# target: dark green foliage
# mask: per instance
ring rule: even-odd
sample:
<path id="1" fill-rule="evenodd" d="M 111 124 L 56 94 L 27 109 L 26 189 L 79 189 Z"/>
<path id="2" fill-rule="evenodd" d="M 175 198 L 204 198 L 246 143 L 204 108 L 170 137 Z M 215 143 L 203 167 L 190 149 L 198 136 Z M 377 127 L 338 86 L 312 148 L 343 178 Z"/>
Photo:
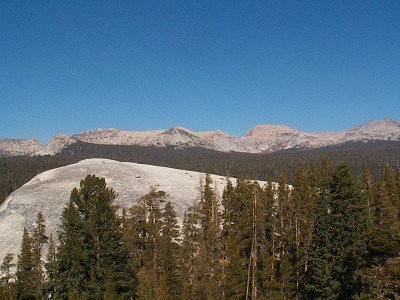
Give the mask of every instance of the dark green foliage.
<path id="1" fill-rule="evenodd" d="M 260 250 L 260 260 L 261 274 L 259 274 L 260 280 L 260 294 L 267 299 L 276 299 L 280 297 L 281 291 L 278 274 L 279 260 L 279 236 L 277 230 L 279 221 L 277 213 L 276 198 L 275 200 L 276 187 L 273 185 L 271 177 L 264 189 L 264 198 L 260 202 L 262 206 L 261 209 L 262 213 L 260 226 L 263 230 L 259 236 L 262 240 L 262 246 Z"/>
<path id="2" fill-rule="evenodd" d="M 47 281 L 45 281 L 45 288 L 46 294 L 48 294 L 53 291 L 55 290 L 56 281 L 55 283 L 57 269 L 56 268 L 56 247 L 55 242 L 52 235 L 50 235 L 48 246 L 48 251 L 46 257 L 45 270 L 46 268 Z"/>
<path id="3" fill-rule="evenodd" d="M 305 277 L 308 270 L 308 262 L 310 253 L 312 250 L 312 242 L 314 230 L 314 222 L 316 199 L 317 196 L 314 187 L 317 182 L 313 173 L 313 168 L 311 168 L 311 175 L 308 177 L 302 165 L 300 165 L 293 180 L 293 187 L 291 201 L 290 205 L 293 211 L 292 217 L 294 234 L 294 247 L 293 258 L 295 278 L 295 285 L 296 295 L 305 295 Z"/>
<path id="4" fill-rule="evenodd" d="M 201 180 L 198 199 L 184 214 L 182 231 L 180 232 L 175 212 L 165 192 L 151 189 L 149 193 L 139 198 L 129 212 L 122 212 L 122 217 L 116 216 L 117 208 L 112 205 L 117 194 L 107 187 L 104 179 L 91 175 L 82 180 L 79 188 L 72 191 L 69 203 L 63 212 L 59 234 L 59 246 L 57 250 L 51 236 L 45 265 L 46 277 L 39 273 L 38 265 L 43 266 L 42 247 L 47 241 L 43 216 L 39 215 L 31 238 L 25 229 L 18 261 L 15 285 L 10 284 L 12 257 L 8 255 L 2 265 L 3 278 L 0 293 L 8 299 L 39 299 L 50 294 L 56 299 L 288 299 L 396 299 L 400 297 L 400 227 L 398 208 L 398 170 L 395 177 L 387 166 L 383 182 L 373 183 L 371 172 L 365 167 L 361 184 L 343 163 L 331 170 L 325 158 L 319 168 L 319 177 L 312 162 L 308 171 L 300 164 L 293 177 L 293 187 L 288 186 L 286 177 L 282 174 L 277 185 L 272 183 L 272 176 L 262 188 L 258 183 L 239 177 L 234 184 L 228 180 L 223 193 L 221 205 L 210 175 Z"/>
<path id="5" fill-rule="evenodd" d="M 397 168 L 396 171 L 396 180 L 397 190 L 400 194 L 400 168 Z M 400 198 L 400 195 L 399 196 Z"/>
<path id="6" fill-rule="evenodd" d="M 389 165 L 385 165 L 385 170 L 384 181 L 386 185 L 386 189 L 389 197 L 392 203 L 397 209 L 400 213 L 400 197 L 397 182 L 395 177 Z"/>
<path id="7" fill-rule="evenodd" d="M 223 212 L 223 236 L 226 241 L 224 254 L 226 263 L 224 278 L 224 289 L 227 299 L 240 299 L 246 296 L 246 292 L 249 264 L 249 256 L 252 244 L 251 223 L 247 221 L 251 219 L 251 190 L 248 182 L 239 177 L 235 188 L 229 181 L 223 195 L 224 214 Z M 247 199 L 245 198 L 247 194 Z"/>
<path id="8" fill-rule="evenodd" d="M 397 207 L 393 205 L 391 195 L 388 191 L 387 186 L 384 182 L 378 182 L 374 187 L 372 200 L 371 203 L 371 208 L 370 217 L 372 222 L 368 240 L 369 254 L 380 258 L 397 256 L 400 252 L 400 224 L 397 217 L 398 213 Z"/>
<path id="9" fill-rule="evenodd" d="M 177 260 L 179 252 L 179 245 L 177 241 L 179 237 L 179 227 L 175 212 L 170 202 L 169 202 L 164 206 L 162 236 L 161 245 L 161 253 L 160 257 L 161 265 L 161 288 L 163 299 L 179 299 L 182 292 L 181 275 L 177 264 Z"/>
<path id="10" fill-rule="evenodd" d="M 175 212 L 169 201 L 164 205 L 165 199 L 168 197 L 164 191 L 156 191 L 153 187 L 149 193 L 139 198 L 136 204 L 130 210 L 131 215 L 127 218 L 130 225 L 130 231 L 133 237 L 130 244 L 131 250 L 139 262 L 138 267 L 138 299 L 178 299 L 182 293 L 181 275 L 178 266 L 178 258 L 180 250 L 179 239 L 179 228 Z"/>
<path id="11" fill-rule="evenodd" d="M 366 268 L 362 270 L 362 281 L 364 285 L 363 290 L 360 295 L 359 299 L 366 299 L 370 300 L 379 299 L 400 299 L 400 259 L 397 254 L 397 257 L 384 260 L 379 264 L 373 264 Z"/>
<path id="12" fill-rule="evenodd" d="M 57 256 L 57 272 L 55 293 L 56 297 L 64 298 L 110 299 L 119 297 L 130 298 L 133 293 L 132 281 L 134 277 L 133 273 L 127 267 L 129 260 L 129 254 L 125 243 L 120 220 L 116 215 L 116 207 L 112 206 L 116 195 L 114 191 L 106 186 L 105 179 L 89 175 L 81 181 L 79 190 L 75 188 L 71 193 L 69 205 L 63 212 L 62 223 L 59 236 L 60 244 Z"/>
<path id="13" fill-rule="evenodd" d="M 35 267 L 33 259 L 32 246 L 32 240 L 26 228 L 24 228 L 23 236 L 22 240 L 20 253 L 18 256 L 17 268 L 16 277 L 16 299 L 36 299 L 35 272 Z"/>
<path id="14" fill-rule="evenodd" d="M 397 207 L 392 204 L 392 194 L 390 193 L 386 182 L 378 182 L 373 186 L 370 203 L 370 216 L 371 224 L 368 235 L 367 243 L 368 249 L 366 266 L 360 272 L 363 285 L 363 290 L 361 294 L 361 299 L 373 299 L 384 298 L 395 299 L 400 297 L 400 266 L 399 262 L 400 248 L 400 226 Z"/>
<path id="15" fill-rule="evenodd" d="M 32 247 L 33 247 L 32 251 L 33 255 L 34 271 L 34 277 L 36 289 L 36 294 L 37 298 L 42 298 L 44 295 L 44 282 L 43 265 L 42 254 L 44 245 L 48 242 L 48 238 L 45 231 L 46 231 L 45 220 L 41 212 L 39 212 L 37 216 L 36 222 L 35 226 L 33 230 L 32 241 Z"/>
<path id="16" fill-rule="evenodd" d="M 74 163 L 87 158 L 104 158 L 177 168 L 223 175 L 231 175 L 248 174 L 252 179 L 267 180 L 270 175 L 276 182 L 282 173 L 286 173 L 290 182 L 299 163 L 306 165 L 311 162 L 317 165 L 322 157 L 327 157 L 332 165 L 336 165 L 342 161 L 346 162 L 354 174 L 361 174 L 364 166 L 368 165 L 375 180 L 382 180 L 384 173 L 381 168 L 382 164 L 388 164 L 393 168 L 397 167 L 400 142 L 375 141 L 366 143 L 360 142 L 343 144 L 339 146 L 330 147 L 306 151 L 288 152 L 279 152 L 266 154 L 228 153 L 196 148 L 181 149 L 115 145 L 99 145 L 80 142 L 71 145 L 61 153 L 53 156 L 35 157 L 22 157 L 0 158 L 0 204 L 12 192 L 41 172 L 54 168 Z"/>
<path id="17" fill-rule="evenodd" d="M 262 208 L 266 207 L 265 196 L 258 184 L 238 177 L 235 188 L 229 181 L 223 195 L 223 202 L 224 207 L 223 216 L 223 230 L 222 234 L 224 241 L 224 264 L 225 268 L 224 281 L 224 287 L 225 297 L 229 299 L 240 299 L 253 296 L 255 298 L 262 283 L 258 280 L 258 276 L 262 269 L 262 264 L 258 263 L 262 255 L 267 253 L 262 251 L 260 242 L 265 234 L 264 222 L 265 222 Z"/>
<path id="18" fill-rule="evenodd" d="M 184 299 L 188 299 L 194 294 L 193 290 L 197 283 L 196 272 L 197 274 L 197 263 L 196 259 L 200 248 L 201 236 L 200 220 L 201 218 L 197 205 L 188 208 L 184 215 L 182 233 L 182 240 L 180 256 L 180 267 L 182 276 L 183 286 L 183 293 L 182 295 Z"/>
<path id="19" fill-rule="evenodd" d="M 219 260 L 220 250 L 219 246 L 220 226 L 219 202 L 216 195 L 210 175 L 206 174 L 205 179 L 200 181 L 200 198 L 198 210 L 200 218 L 201 237 L 199 247 L 199 252 L 197 258 L 198 267 L 195 273 L 196 277 L 195 294 L 202 295 L 207 299 L 218 299 L 220 295 L 221 276 Z"/>
<path id="20" fill-rule="evenodd" d="M 339 164 L 329 178 L 320 199 L 317 204 L 316 219 L 315 247 L 313 252 L 310 256 L 308 289 L 310 297 L 318 299 L 346 299 L 353 296 L 358 290 L 356 272 L 362 265 L 362 259 L 366 252 L 366 242 L 368 221 L 367 202 L 361 191 L 360 184 L 350 174 L 348 168 L 343 164 Z"/>
<path id="21" fill-rule="evenodd" d="M 69 205 L 64 210 L 61 219 L 61 224 L 58 238 L 60 243 L 56 258 L 56 283 L 55 290 L 50 292 L 52 292 L 61 299 L 73 298 L 77 298 L 85 288 L 87 277 L 85 254 L 84 250 L 86 248 L 83 235 L 83 223 L 80 217 L 79 213 L 72 200 L 70 200 Z"/>

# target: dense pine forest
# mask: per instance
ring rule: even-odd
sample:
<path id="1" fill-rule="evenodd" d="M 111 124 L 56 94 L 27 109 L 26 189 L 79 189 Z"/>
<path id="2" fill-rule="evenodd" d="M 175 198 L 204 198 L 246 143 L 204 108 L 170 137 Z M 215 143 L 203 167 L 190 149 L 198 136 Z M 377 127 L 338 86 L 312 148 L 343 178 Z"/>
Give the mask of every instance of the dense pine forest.
<path id="1" fill-rule="evenodd" d="M 399 167 L 400 155 L 400 142 L 372 141 L 366 143 L 362 142 L 349 143 L 320 149 L 310 150 L 291 149 L 287 151 L 266 154 L 228 153 L 197 148 L 185 149 L 163 148 L 116 145 L 101 145 L 78 142 L 65 149 L 61 153 L 54 156 L 32 157 L 20 157 L 0 158 L 0 203 L 2 203 L 9 194 L 43 171 L 77 162 L 87 158 L 106 158 L 120 161 L 141 163 L 209 173 L 225 176 L 231 176 L 246 175 L 253 179 L 266 180 L 271 176 L 273 181 L 277 181 L 282 173 L 286 173 L 289 184 L 293 181 L 294 173 L 299 163 L 307 164 L 312 161 L 319 169 L 319 161 L 325 156 L 333 166 L 345 161 L 354 175 L 361 176 L 364 166 L 368 165 L 374 181 L 383 179 L 384 173 L 381 167 L 387 164 L 394 169 Z"/>
<path id="2" fill-rule="evenodd" d="M 271 175 L 264 187 L 246 177 L 240 177 L 234 182 L 228 181 L 221 198 L 215 193 L 214 184 L 208 174 L 200 181 L 198 200 L 185 212 L 182 225 L 178 223 L 175 211 L 164 191 L 154 189 L 138 199 L 133 199 L 134 204 L 129 211 L 118 211 L 113 204 L 117 191 L 108 188 L 104 179 L 89 175 L 81 181 L 80 187 L 72 190 L 69 202 L 62 214 L 58 236 L 46 236 L 46 220 L 38 213 L 35 227 L 24 229 L 19 255 L 8 253 L 1 265 L 2 279 L 0 292 L 2 299 L 263 299 L 400 299 L 400 172 L 387 165 L 382 170 L 382 180 L 372 180 L 371 170 L 365 167 L 360 178 L 353 176 L 345 163 L 329 167 L 326 159 L 322 159 L 317 169 L 313 163 L 296 167 L 289 186 L 287 176 L 282 173 L 278 179 L 278 184 L 273 184 Z"/>

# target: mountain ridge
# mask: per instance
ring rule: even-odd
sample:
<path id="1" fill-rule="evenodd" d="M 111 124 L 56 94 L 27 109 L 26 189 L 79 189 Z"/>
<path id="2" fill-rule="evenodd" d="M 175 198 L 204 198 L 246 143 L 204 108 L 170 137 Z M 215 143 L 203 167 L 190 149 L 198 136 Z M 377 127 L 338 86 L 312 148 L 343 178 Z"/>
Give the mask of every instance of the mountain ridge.
<path id="1" fill-rule="evenodd" d="M 126 145 L 184 148 L 196 147 L 226 152 L 267 153 L 294 148 L 314 149 L 343 143 L 351 141 L 374 140 L 400 141 L 400 122 L 387 118 L 379 120 L 371 120 L 361 125 L 354 126 L 349 129 L 336 132 L 302 132 L 284 125 L 259 124 L 253 127 L 242 136 L 234 136 L 220 130 L 197 132 L 177 125 L 165 130 L 130 131 L 111 128 L 89 130 L 70 136 L 63 134 L 57 134 L 45 146 L 36 139 L 29 140 L 13 139 L 0 139 L 0 156 L 39 155 L 54 155 L 66 147 L 78 141 L 95 144 Z"/>

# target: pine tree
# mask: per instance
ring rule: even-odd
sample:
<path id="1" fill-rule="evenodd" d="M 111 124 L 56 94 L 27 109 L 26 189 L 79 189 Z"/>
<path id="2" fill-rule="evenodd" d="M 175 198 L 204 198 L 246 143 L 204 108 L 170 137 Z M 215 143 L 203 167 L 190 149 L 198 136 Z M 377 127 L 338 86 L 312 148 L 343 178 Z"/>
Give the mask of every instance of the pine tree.
<path id="1" fill-rule="evenodd" d="M 277 206 L 275 202 L 276 188 L 272 182 L 272 178 L 270 177 L 267 184 L 264 189 L 263 214 L 264 237 L 260 254 L 262 266 L 262 271 L 260 277 L 262 279 L 261 288 L 262 293 L 260 294 L 266 299 L 278 299 L 280 296 L 280 286 L 278 276 L 279 258 L 277 224 L 278 226 L 277 210 Z"/>
<path id="2" fill-rule="evenodd" d="M 320 166 L 320 179 L 322 179 L 327 178 L 329 175 L 329 166 L 328 161 L 326 157 L 324 157 L 321 159 Z"/>
<path id="3" fill-rule="evenodd" d="M 396 171 L 396 180 L 397 190 L 399 194 L 399 198 L 400 196 L 400 168 L 397 168 Z"/>
<path id="4" fill-rule="evenodd" d="M 11 269 L 15 267 L 16 265 L 17 264 L 13 263 L 14 259 L 14 254 L 12 253 L 7 253 L 3 260 L 3 261 L 0 267 L 0 270 L 3 275 L 1 278 L 3 289 L 4 287 L 3 293 L 4 299 L 11 299 L 11 286 L 12 282 L 14 279 L 14 275 L 11 271 Z"/>
<path id="5" fill-rule="evenodd" d="M 162 273 L 161 280 L 161 286 L 162 294 L 164 299 L 179 299 L 182 292 L 182 287 L 180 278 L 180 274 L 177 263 L 176 264 L 179 251 L 179 246 L 178 242 L 179 234 L 179 227 L 175 211 L 170 202 L 167 202 L 164 208 L 163 216 L 163 220 L 161 248 L 161 254 L 160 256 Z"/>
<path id="6" fill-rule="evenodd" d="M 17 299 L 35 299 L 36 297 L 35 293 L 36 289 L 35 283 L 34 270 L 35 265 L 34 265 L 32 249 L 32 240 L 27 229 L 24 228 L 22 240 L 20 253 L 18 256 L 17 268 L 16 277 L 16 295 Z"/>
<path id="7" fill-rule="evenodd" d="M 362 280 L 364 287 L 361 295 L 361 299 L 373 299 L 384 298 L 395 299 L 400 297 L 400 265 L 398 259 L 400 251 L 400 224 L 397 217 L 398 213 L 397 208 L 392 205 L 391 197 L 387 190 L 385 182 L 379 182 L 374 185 L 371 202 L 371 209 L 370 218 L 372 223 L 369 231 L 367 243 L 368 247 L 367 264 L 365 268 L 361 271 Z"/>
<path id="8" fill-rule="evenodd" d="M 374 185 L 373 196 L 371 204 L 371 215 L 370 213 L 372 224 L 368 238 L 368 244 L 369 252 L 380 259 L 387 259 L 387 257 L 395 256 L 400 253 L 400 235 L 399 231 L 400 227 L 400 223 L 397 217 L 398 213 L 397 207 L 392 204 L 391 195 L 387 190 L 386 184 L 382 182 L 379 182 Z"/>
<path id="9" fill-rule="evenodd" d="M 367 197 L 368 214 L 372 213 L 371 212 L 371 204 L 370 204 L 372 200 L 372 175 L 367 166 L 365 166 L 362 178 L 362 190 L 365 195 L 366 199 Z"/>
<path id="10" fill-rule="evenodd" d="M 36 292 L 37 298 L 43 298 L 44 286 L 43 261 L 42 259 L 43 253 L 43 246 L 47 243 L 48 239 L 46 235 L 46 229 L 45 220 L 42 213 L 40 211 L 37 216 L 36 222 L 35 226 L 33 230 L 32 240 L 33 252 L 33 260 L 35 272 L 35 278 Z"/>
<path id="11" fill-rule="evenodd" d="M 44 264 L 46 271 L 46 275 L 47 279 L 45 283 L 45 289 L 47 293 L 47 294 L 54 293 L 56 282 L 55 284 L 56 272 L 56 246 L 52 234 L 51 234 L 49 239 L 47 255 L 46 256 L 46 263 Z"/>
<path id="12" fill-rule="evenodd" d="M 159 267 L 158 260 L 160 253 L 161 235 L 161 231 L 163 224 L 162 213 L 162 209 L 161 205 L 165 202 L 166 193 L 163 191 L 156 191 L 153 188 L 148 194 L 143 197 L 145 201 L 147 210 L 146 241 L 144 255 L 144 266 L 149 269 L 153 269 L 156 274 L 159 274 Z"/>
<path id="13" fill-rule="evenodd" d="M 56 270 L 55 275 L 56 289 L 50 292 L 60 299 L 77 299 L 83 296 L 85 289 L 85 285 L 89 277 L 87 267 L 87 244 L 85 243 L 84 236 L 83 222 L 75 205 L 71 199 L 68 205 L 64 210 L 61 217 L 61 222 L 60 229 L 58 234 L 59 244 L 58 250 L 56 254 Z"/>
<path id="14" fill-rule="evenodd" d="M 254 225 L 255 184 L 248 180 L 238 178 L 234 189 L 231 183 L 228 183 L 223 195 L 223 203 L 224 207 L 223 222 L 224 254 L 226 262 L 224 272 L 224 297 L 230 299 L 244 299 L 253 293 L 252 289 L 253 283 L 257 285 L 257 280 L 252 281 L 252 269 L 254 265 L 255 242 L 254 237 L 255 229 Z"/>
<path id="15" fill-rule="evenodd" d="M 252 216 L 251 220 L 252 226 L 252 247 L 250 255 L 246 294 L 247 299 L 257 299 L 263 296 L 263 287 L 265 279 L 264 274 L 264 263 L 263 259 L 265 258 L 266 248 L 271 244 L 267 242 L 267 235 L 270 236 L 271 230 L 271 214 L 273 210 L 273 202 L 274 204 L 272 182 L 270 182 L 271 187 L 267 186 L 261 187 L 257 182 L 253 182 Z"/>
<path id="16" fill-rule="evenodd" d="M 282 174 L 279 179 L 277 193 L 277 225 L 276 230 L 278 238 L 277 240 L 278 244 L 279 261 L 278 270 L 278 276 L 280 284 L 280 295 L 281 299 L 288 299 L 294 296 L 296 292 L 295 259 L 294 255 L 295 251 L 295 240 L 296 234 L 295 230 L 294 213 L 293 205 L 290 200 L 290 191 L 286 182 L 286 175 Z"/>
<path id="17" fill-rule="evenodd" d="M 387 191 L 392 202 L 392 205 L 396 206 L 396 207 L 399 213 L 400 211 L 400 198 L 397 184 L 396 179 L 393 173 L 388 164 L 386 164 L 384 170 L 384 183 L 385 181 Z M 398 217 L 400 218 L 400 214 Z"/>
<path id="18" fill-rule="evenodd" d="M 305 275 L 308 269 L 308 256 L 312 249 L 312 237 L 314 229 L 315 201 L 315 195 L 310 180 L 316 180 L 312 177 L 308 178 L 302 164 L 300 164 L 299 168 L 295 173 L 293 181 L 293 188 L 290 200 L 293 211 L 293 218 L 295 234 L 295 247 L 294 258 L 296 282 L 296 295 L 304 295 Z"/>
<path id="19" fill-rule="evenodd" d="M 60 298 L 83 298 L 94 299 L 103 298 L 132 297 L 134 276 L 126 267 L 129 261 L 129 254 L 125 243 L 120 219 L 116 215 L 116 206 L 111 206 L 116 196 L 114 191 L 106 186 L 105 179 L 89 174 L 80 184 L 80 189 L 72 189 L 69 206 L 64 210 L 59 238 L 60 244 L 57 254 L 57 285 L 56 296 Z"/>
<path id="20" fill-rule="evenodd" d="M 141 268 L 138 273 L 138 285 L 139 299 L 148 299 L 151 297 L 157 297 L 154 299 L 161 299 L 161 284 L 160 280 L 162 271 L 160 263 L 160 259 L 162 243 L 161 232 L 163 225 L 163 218 L 162 205 L 165 201 L 166 195 L 165 191 L 157 191 L 153 187 L 150 192 L 138 199 L 138 205 L 132 210 L 137 212 L 135 215 L 138 220 L 143 220 L 146 222 L 138 224 L 137 229 L 140 233 L 139 239 L 141 240 L 143 250 L 141 254 L 142 259 Z"/>
<path id="21" fill-rule="evenodd" d="M 237 179 L 236 187 L 228 180 L 227 184 L 223 193 L 223 199 L 222 203 L 224 208 L 223 217 L 223 231 L 225 264 L 224 271 L 224 295 L 226 299 L 244 298 L 246 293 L 247 279 L 247 268 L 242 267 L 248 263 L 248 260 L 243 261 L 241 250 L 241 238 L 239 229 L 241 225 L 240 218 L 243 209 L 242 200 L 238 194 L 239 188 L 246 184 L 242 177 Z"/>
<path id="22" fill-rule="evenodd" d="M 362 193 L 360 185 L 350 174 L 346 165 L 340 163 L 330 176 L 325 176 L 321 198 L 317 203 L 316 218 L 316 232 L 314 236 L 315 247 L 309 259 L 309 281 L 307 287 L 310 298 L 319 299 L 346 299 L 352 297 L 359 289 L 357 282 L 356 272 L 361 266 L 363 257 L 366 251 L 366 239 L 368 223 L 367 206 L 366 199 Z"/>
<path id="23" fill-rule="evenodd" d="M 199 252 L 201 236 L 200 219 L 200 215 L 197 204 L 192 206 L 187 209 L 184 214 L 182 233 L 182 243 L 180 257 L 180 265 L 182 276 L 183 291 L 182 298 L 185 299 L 189 299 L 193 294 L 193 287 L 195 279 L 196 259 Z"/>
<path id="24" fill-rule="evenodd" d="M 222 227 L 221 236 L 222 244 L 221 257 L 222 255 L 221 264 L 222 270 L 221 274 L 221 278 L 223 286 L 223 295 L 226 299 L 229 285 L 227 278 L 228 267 L 230 264 L 231 256 L 233 252 L 234 242 L 234 230 L 233 226 L 234 216 L 234 209 L 235 205 L 234 198 L 235 189 L 230 179 L 228 177 L 226 180 L 226 185 L 223 192 L 222 199 L 222 204 L 223 208 L 222 213 Z"/>
<path id="25" fill-rule="evenodd" d="M 144 263 L 143 253 L 145 249 L 146 238 L 147 230 L 147 209 L 146 204 L 145 197 L 140 197 L 136 200 L 136 204 L 132 206 L 129 210 L 129 215 L 128 217 L 124 211 L 122 220 L 124 228 L 125 240 L 128 246 L 130 253 L 131 260 L 131 264 L 138 270 L 143 267 Z"/>
<path id="26" fill-rule="evenodd" d="M 201 236 L 199 246 L 199 251 L 196 257 L 196 267 L 194 271 L 193 292 L 197 297 L 207 299 L 217 299 L 221 297 L 220 292 L 221 279 L 220 264 L 219 260 L 220 252 L 219 242 L 220 230 L 220 214 L 218 209 L 219 203 L 214 189 L 212 185 L 213 184 L 210 174 L 205 175 L 204 185 L 202 179 L 200 182 L 200 200 L 198 204 L 198 213 L 200 217 L 200 224 Z"/>

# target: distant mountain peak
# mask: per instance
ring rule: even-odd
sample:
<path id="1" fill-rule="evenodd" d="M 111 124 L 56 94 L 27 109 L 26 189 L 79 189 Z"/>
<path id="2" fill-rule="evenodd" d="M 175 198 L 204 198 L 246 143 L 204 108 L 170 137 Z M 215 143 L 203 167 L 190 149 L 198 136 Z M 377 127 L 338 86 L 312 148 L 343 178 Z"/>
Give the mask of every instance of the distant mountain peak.
<path id="1" fill-rule="evenodd" d="M 58 134 L 53 137 L 50 140 L 41 150 L 37 151 L 34 155 L 42 156 L 45 155 L 54 155 L 58 153 L 63 149 L 68 146 L 76 142 L 76 140 L 72 138 L 65 134 Z"/>
<path id="2" fill-rule="evenodd" d="M 400 141 L 400 122 L 388 118 L 377 120 L 371 120 L 361 125 L 355 126 L 349 129 L 337 132 L 308 133 L 299 131 L 284 125 L 276 125 L 264 124 L 256 125 L 240 137 L 231 135 L 220 130 L 200 132 L 195 132 L 180 126 L 174 126 L 166 130 L 130 131 L 111 128 L 88 130 L 70 137 L 66 135 L 55 135 L 47 145 L 42 145 L 38 139 L 27 140 L 11 139 L 0 139 L 0 156 L 35 155 L 53 155 L 76 141 L 80 141 L 94 144 L 127 145 L 182 148 L 195 147 L 227 152 L 231 151 L 240 152 L 261 153 L 270 152 L 293 148 L 301 148 L 306 149 L 323 147 L 351 141 L 385 140 L 394 141 Z"/>
<path id="3" fill-rule="evenodd" d="M 168 129 L 161 134 L 178 134 L 187 133 L 192 134 L 192 130 L 191 132 L 190 130 L 183 127 L 178 126 L 174 126 L 169 129 Z"/>
<path id="4" fill-rule="evenodd" d="M 284 133 L 296 133 L 300 132 L 296 130 L 284 125 L 275 125 L 265 124 L 261 124 L 255 126 L 247 132 L 244 136 L 249 137 L 257 137 L 268 138 Z"/>

